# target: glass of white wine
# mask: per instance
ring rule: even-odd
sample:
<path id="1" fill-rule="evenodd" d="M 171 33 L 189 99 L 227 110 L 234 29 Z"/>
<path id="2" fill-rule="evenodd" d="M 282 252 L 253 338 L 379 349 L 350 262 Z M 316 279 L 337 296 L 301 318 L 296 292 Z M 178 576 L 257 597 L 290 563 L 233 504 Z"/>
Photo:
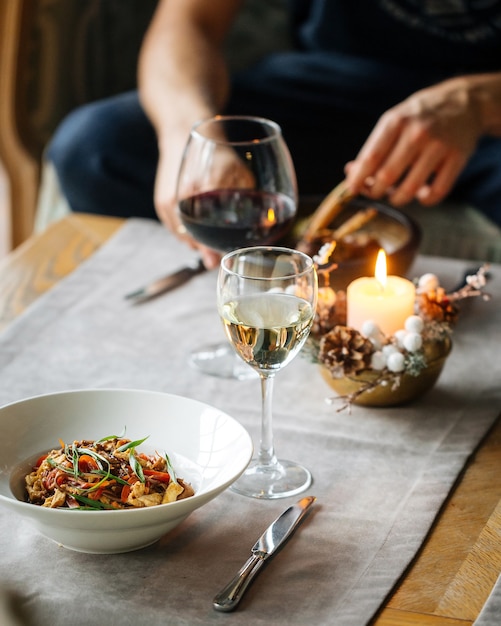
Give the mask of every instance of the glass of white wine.
<path id="1" fill-rule="evenodd" d="M 310 471 L 297 463 L 278 459 L 274 451 L 272 424 L 272 388 L 275 374 L 293 360 L 307 339 L 315 314 L 318 288 L 316 271 L 312 259 L 305 254 L 289 248 L 260 246 L 240 249 L 226 254 L 221 261 L 218 277 L 217 297 L 219 314 L 223 322 L 227 338 L 239 356 L 259 374 L 261 380 L 262 404 L 261 434 L 258 454 L 241 477 L 234 484 L 230 489 L 244 495 L 264 499 L 272 499 L 295 495 L 308 488 L 312 480 Z"/>

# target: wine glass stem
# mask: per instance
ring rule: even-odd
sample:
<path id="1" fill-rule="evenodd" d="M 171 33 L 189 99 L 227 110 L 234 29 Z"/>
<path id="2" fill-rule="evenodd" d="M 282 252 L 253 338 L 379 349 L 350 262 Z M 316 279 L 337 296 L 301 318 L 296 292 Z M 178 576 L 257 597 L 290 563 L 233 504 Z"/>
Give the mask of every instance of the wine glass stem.
<path id="1" fill-rule="evenodd" d="M 260 445 L 258 455 L 258 462 L 260 466 L 273 466 L 277 464 L 277 459 L 274 450 L 273 439 L 272 416 L 272 401 L 274 378 L 274 374 L 267 374 L 260 373 L 261 382 L 262 404 L 262 411 L 261 432 Z"/>

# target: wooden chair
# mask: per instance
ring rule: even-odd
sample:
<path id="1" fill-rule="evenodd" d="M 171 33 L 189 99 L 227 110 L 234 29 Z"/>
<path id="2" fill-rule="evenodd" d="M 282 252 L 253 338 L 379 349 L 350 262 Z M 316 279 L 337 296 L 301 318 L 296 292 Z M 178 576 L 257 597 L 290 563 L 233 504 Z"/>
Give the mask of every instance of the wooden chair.
<path id="1" fill-rule="evenodd" d="M 33 233 L 44 149 L 57 125 L 67 112 L 83 103 L 133 88 L 136 83 L 136 64 L 138 51 L 147 25 L 158 0 L 69 0 L 0 0 L 0 168 L 5 174 L 7 182 L 3 202 L 10 221 L 10 245 L 13 249 Z"/>
<path id="2" fill-rule="evenodd" d="M 10 220 L 10 246 L 15 247 L 23 241 L 31 234 L 33 227 L 36 201 L 40 172 L 40 162 L 24 132 L 25 107 L 26 99 L 24 76 L 22 68 L 25 64 L 28 51 L 22 42 L 26 40 L 26 33 L 31 29 L 32 5 L 31 0 L 10 0 L 0 3 L 0 92 L 2 100 L 0 107 L 0 163 L 5 171 L 7 184 L 3 200 L 6 213 Z"/>

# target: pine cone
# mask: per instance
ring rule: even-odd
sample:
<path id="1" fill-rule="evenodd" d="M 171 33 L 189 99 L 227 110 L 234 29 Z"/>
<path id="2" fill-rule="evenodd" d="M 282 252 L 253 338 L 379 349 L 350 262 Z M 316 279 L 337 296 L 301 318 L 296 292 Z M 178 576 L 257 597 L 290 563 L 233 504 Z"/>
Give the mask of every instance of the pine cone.
<path id="1" fill-rule="evenodd" d="M 371 359 L 374 348 L 370 340 L 364 337 L 357 331 L 351 328 L 344 326 L 337 326 L 320 340 L 319 361 L 330 370 L 332 376 L 339 378 L 345 376 L 352 375 L 359 371 L 370 367 Z"/>
<path id="2" fill-rule="evenodd" d="M 458 317 L 458 309 L 454 304 L 447 296 L 444 289 L 439 287 L 435 289 L 419 294 L 418 299 L 418 304 L 419 312 L 425 321 L 433 321 L 441 323 L 447 323 L 453 326 L 456 322 Z"/>
<path id="3" fill-rule="evenodd" d="M 343 291 L 337 291 L 335 303 L 333 306 L 322 306 L 319 304 L 317 308 L 316 315 L 310 333 L 313 337 L 320 338 L 332 330 L 335 326 L 346 324 L 346 293 Z"/>

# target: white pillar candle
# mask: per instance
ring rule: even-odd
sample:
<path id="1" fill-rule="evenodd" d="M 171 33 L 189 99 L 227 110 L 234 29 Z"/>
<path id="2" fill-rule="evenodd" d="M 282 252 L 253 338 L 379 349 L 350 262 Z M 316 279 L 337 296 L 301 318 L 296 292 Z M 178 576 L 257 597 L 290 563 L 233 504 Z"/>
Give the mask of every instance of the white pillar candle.
<path id="1" fill-rule="evenodd" d="M 414 313 L 415 293 L 415 288 L 412 282 L 402 277 L 386 275 L 386 259 L 384 251 L 380 250 L 376 264 L 375 278 L 364 277 L 354 280 L 347 288 L 347 325 L 361 332 L 364 321 L 371 320 L 376 323 L 384 334 L 388 336 L 392 335 L 397 331 L 404 328 L 405 320 Z"/>

